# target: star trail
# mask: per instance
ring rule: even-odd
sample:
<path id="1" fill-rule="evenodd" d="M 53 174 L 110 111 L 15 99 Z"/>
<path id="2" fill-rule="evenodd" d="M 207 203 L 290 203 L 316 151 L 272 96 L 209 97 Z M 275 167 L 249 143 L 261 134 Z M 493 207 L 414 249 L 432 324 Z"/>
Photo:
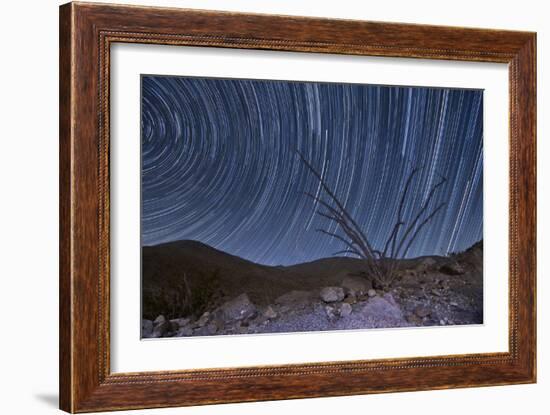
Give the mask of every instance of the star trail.
<path id="1" fill-rule="evenodd" d="M 344 247 L 340 241 L 316 233 L 317 227 L 338 230 L 314 213 L 320 207 L 303 193 L 320 194 L 319 182 L 297 157 L 297 150 L 317 169 L 376 247 L 383 245 L 394 223 L 400 197 L 412 168 L 421 167 L 413 182 L 404 209 L 404 217 L 409 219 L 426 199 L 433 185 L 444 175 L 448 181 L 432 200 L 433 206 L 446 203 L 415 240 L 407 256 L 440 255 L 464 250 L 483 237 L 483 91 L 477 90 L 328 83 L 179 77 L 143 75 L 141 83 L 142 203 L 141 232 L 143 246 L 184 239 L 192 239 L 258 263 L 270 265 L 291 265 L 330 256 Z"/>

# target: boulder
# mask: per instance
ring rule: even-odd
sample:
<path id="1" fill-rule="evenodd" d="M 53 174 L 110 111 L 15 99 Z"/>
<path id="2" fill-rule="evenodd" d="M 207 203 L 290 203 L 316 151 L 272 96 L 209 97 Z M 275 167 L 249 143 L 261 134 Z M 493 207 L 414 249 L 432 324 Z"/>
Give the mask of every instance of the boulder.
<path id="1" fill-rule="evenodd" d="M 395 300 L 392 294 L 391 293 L 387 293 L 382 296 L 382 298 L 391 304 L 395 307 L 399 308 L 399 306 L 397 302 Z"/>
<path id="2" fill-rule="evenodd" d="M 193 330 L 191 327 L 187 326 L 186 327 L 180 328 L 177 333 L 176 335 L 179 337 L 185 337 L 192 336 L 193 334 Z"/>
<path id="3" fill-rule="evenodd" d="M 374 297 L 367 301 L 360 311 L 375 321 L 377 321 L 378 327 L 388 327 L 403 326 L 408 325 L 401 309 L 395 301 L 392 294 L 388 293 L 383 296 Z"/>
<path id="4" fill-rule="evenodd" d="M 141 330 L 141 336 L 145 338 L 146 337 L 151 337 L 153 330 L 153 324 L 152 320 L 142 319 Z"/>
<path id="5" fill-rule="evenodd" d="M 325 312 L 329 320 L 335 320 L 337 317 L 337 311 L 334 307 L 330 305 L 326 305 L 325 308 Z"/>
<path id="6" fill-rule="evenodd" d="M 340 314 L 342 317 L 346 317 L 350 315 L 352 313 L 352 309 L 353 310 L 351 305 L 347 303 L 342 303 L 339 310 Z"/>
<path id="7" fill-rule="evenodd" d="M 367 293 L 369 289 L 372 289 L 372 282 L 364 278 L 351 276 L 346 276 L 348 277 L 344 278 L 341 284 L 342 287 L 347 290 L 347 292 L 355 296 L 358 296 Z"/>
<path id="8" fill-rule="evenodd" d="M 257 328 L 258 327 L 268 324 L 269 319 L 263 314 L 258 314 L 256 317 L 249 322 L 249 330 L 251 330 L 251 327 Z"/>
<path id="9" fill-rule="evenodd" d="M 156 338 L 162 337 L 166 337 L 172 330 L 173 328 L 173 324 L 166 320 L 156 325 L 155 324 L 151 337 Z"/>
<path id="10" fill-rule="evenodd" d="M 171 319 L 170 321 L 172 324 L 177 326 L 177 328 L 179 328 L 187 325 L 190 321 L 190 319 L 188 318 L 178 318 L 176 319 Z"/>
<path id="11" fill-rule="evenodd" d="M 343 288 L 339 287 L 324 287 L 320 292 L 320 296 L 323 301 L 327 303 L 336 302 L 344 300 L 345 296 L 345 294 Z"/>
<path id="12" fill-rule="evenodd" d="M 210 324 L 214 324 L 216 326 L 216 330 L 217 332 L 222 331 L 225 327 L 225 322 L 222 315 L 219 314 L 214 317 Z"/>
<path id="13" fill-rule="evenodd" d="M 254 317 L 257 313 L 257 309 L 255 305 L 251 302 L 247 294 L 243 293 L 237 297 L 223 304 L 219 309 L 225 321 L 231 321 L 246 320 Z"/>
<path id="14" fill-rule="evenodd" d="M 217 327 L 215 323 L 210 323 L 210 324 L 200 327 L 196 328 L 193 333 L 196 336 L 207 336 L 216 334 L 217 330 Z"/>
<path id="15" fill-rule="evenodd" d="M 217 333 L 219 328 L 218 324 L 215 322 L 211 322 L 206 326 L 209 334 L 212 335 Z"/>
<path id="16" fill-rule="evenodd" d="M 166 319 L 163 315 L 159 315 L 154 321 L 153 323 L 155 326 L 165 322 L 166 320 Z"/>
<path id="17" fill-rule="evenodd" d="M 210 313 L 208 312 L 204 312 L 199 319 L 195 322 L 195 326 L 197 327 L 201 327 L 205 326 L 208 322 L 210 318 Z"/>
<path id="18" fill-rule="evenodd" d="M 268 319 L 273 319 L 277 317 L 277 314 L 271 305 L 269 305 L 264 311 L 263 315 Z"/>
<path id="19" fill-rule="evenodd" d="M 377 294 L 375 290 L 373 289 L 369 289 L 367 293 L 368 297 L 370 297 L 371 298 L 376 296 Z"/>
<path id="20" fill-rule="evenodd" d="M 167 320 L 163 315 L 159 315 L 153 322 L 153 329 L 150 337 L 156 338 L 161 337 L 165 337 L 171 333 L 176 331 L 179 329 L 179 325 L 172 321 Z"/>

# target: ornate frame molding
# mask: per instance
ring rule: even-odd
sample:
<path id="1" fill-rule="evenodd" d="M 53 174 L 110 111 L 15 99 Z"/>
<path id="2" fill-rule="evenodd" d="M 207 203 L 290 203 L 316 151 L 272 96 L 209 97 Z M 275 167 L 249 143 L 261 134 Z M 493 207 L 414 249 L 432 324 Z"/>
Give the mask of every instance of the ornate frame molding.
<path id="1" fill-rule="evenodd" d="M 260 15 L 78 3 L 70 3 L 60 8 L 60 379 L 60 407 L 69 412 L 76 412 L 190 405 L 210 403 L 341 395 L 534 382 L 536 375 L 535 267 L 536 113 L 536 37 L 534 33 Z M 110 373 L 109 300 L 110 229 L 109 214 L 109 91 L 110 45 L 116 42 L 274 50 L 508 63 L 510 68 L 510 294 L 509 352 L 416 358 L 299 364 L 293 365 L 135 373 Z"/>

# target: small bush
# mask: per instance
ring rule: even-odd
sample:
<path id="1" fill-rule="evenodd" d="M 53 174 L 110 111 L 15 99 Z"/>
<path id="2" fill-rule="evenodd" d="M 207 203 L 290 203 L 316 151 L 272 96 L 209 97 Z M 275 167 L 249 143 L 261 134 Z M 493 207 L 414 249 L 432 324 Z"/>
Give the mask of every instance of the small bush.
<path id="1" fill-rule="evenodd" d="M 186 272 L 169 288 L 163 286 L 156 290 L 151 290 L 143 293 L 143 316 L 147 318 L 153 319 L 162 314 L 169 319 L 190 316 L 199 316 L 205 311 L 215 306 L 221 295 L 219 280 L 219 270 L 208 273 L 201 273 L 191 282 Z"/>

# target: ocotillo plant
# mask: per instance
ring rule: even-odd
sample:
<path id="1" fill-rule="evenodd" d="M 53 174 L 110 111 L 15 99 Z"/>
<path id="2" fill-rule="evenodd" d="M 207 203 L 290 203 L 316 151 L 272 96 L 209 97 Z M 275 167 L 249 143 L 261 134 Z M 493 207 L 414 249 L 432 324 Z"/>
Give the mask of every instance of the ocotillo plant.
<path id="1" fill-rule="evenodd" d="M 430 204 L 437 190 L 446 183 L 446 178 L 442 177 L 440 181 L 433 185 L 424 201 L 412 218 L 407 223 L 403 216 L 405 203 L 414 178 L 421 169 L 420 167 L 415 168 L 409 173 L 399 202 L 394 224 L 389 232 L 384 244 L 380 247 L 374 247 L 370 240 L 322 176 L 299 151 L 298 155 L 307 168 L 319 181 L 324 197 L 305 192 L 308 197 L 320 204 L 324 208 L 316 211 L 318 215 L 338 225 L 339 233 L 330 231 L 326 229 L 316 229 L 316 231 L 340 241 L 344 244 L 345 249 L 336 252 L 332 255 L 349 254 L 365 260 L 365 272 L 372 277 L 377 284 L 385 289 L 389 288 L 395 280 L 399 259 L 405 258 L 414 241 L 423 229 L 446 204 L 442 203 L 429 211 Z"/>

